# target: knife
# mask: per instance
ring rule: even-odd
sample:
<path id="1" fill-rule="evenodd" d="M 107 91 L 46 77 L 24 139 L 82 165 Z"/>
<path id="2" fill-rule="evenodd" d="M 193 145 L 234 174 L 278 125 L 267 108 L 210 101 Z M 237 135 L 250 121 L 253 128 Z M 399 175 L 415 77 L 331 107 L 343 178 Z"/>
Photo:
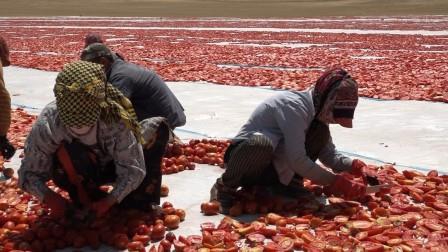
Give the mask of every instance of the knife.
<path id="1" fill-rule="evenodd" d="M 366 194 L 370 194 L 379 192 L 383 189 L 389 188 L 390 186 L 386 184 L 381 184 L 383 185 L 375 185 L 367 186 L 366 189 Z"/>

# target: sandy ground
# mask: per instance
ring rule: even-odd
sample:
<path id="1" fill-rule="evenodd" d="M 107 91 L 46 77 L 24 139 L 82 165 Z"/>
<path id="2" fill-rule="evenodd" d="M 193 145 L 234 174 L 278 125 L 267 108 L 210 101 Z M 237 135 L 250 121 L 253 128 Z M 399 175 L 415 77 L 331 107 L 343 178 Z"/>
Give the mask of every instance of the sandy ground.
<path id="1" fill-rule="evenodd" d="M 94 1 L 84 0 L 32 0 L 1 0 L 0 16 L 137 16 L 178 17 L 269 17 L 334 16 L 384 15 L 439 15 L 448 13 L 448 0 L 402 0 L 398 1 L 382 0 L 297 0 L 293 1 L 285 0 L 274 1 L 270 0 L 145 0 L 98 0 Z"/>

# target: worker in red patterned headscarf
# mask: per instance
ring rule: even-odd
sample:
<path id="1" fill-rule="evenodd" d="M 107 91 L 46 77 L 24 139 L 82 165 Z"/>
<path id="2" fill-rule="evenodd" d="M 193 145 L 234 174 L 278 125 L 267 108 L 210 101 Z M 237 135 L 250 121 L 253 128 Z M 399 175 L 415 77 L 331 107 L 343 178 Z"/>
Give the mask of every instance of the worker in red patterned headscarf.
<path id="1" fill-rule="evenodd" d="M 307 178 L 317 184 L 328 186 L 333 194 L 351 199 L 363 196 L 366 190 L 366 184 L 352 179 L 348 173 L 356 175 L 362 175 L 362 170 L 366 165 L 360 160 L 353 160 L 343 155 L 337 151 L 330 135 L 329 124 L 338 124 L 344 127 L 351 128 L 355 109 L 358 102 L 358 85 L 345 70 L 338 68 L 326 71 L 317 81 L 314 87 L 303 92 L 288 91 L 282 92 L 262 102 L 255 110 L 226 151 L 224 159 L 226 169 L 222 176 L 218 178 L 211 191 L 211 200 L 218 200 L 221 204 L 223 214 L 233 204 L 236 189 L 240 187 L 265 186 L 270 187 L 275 191 L 293 196 L 303 192 L 303 178 Z M 317 159 L 331 170 L 316 163 Z"/>
<path id="2" fill-rule="evenodd" d="M 3 66 L 10 66 L 9 52 L 9 48 L 4 38 L 0 36 L 0 152 L 2 156 L 6 159 L 10 159 L 14 155 L 15 151 L 14 147 L 8 140 L 7 135 L 11 122 L 11 101 L 9 93 L 5 86 L 3 75 Z"/>

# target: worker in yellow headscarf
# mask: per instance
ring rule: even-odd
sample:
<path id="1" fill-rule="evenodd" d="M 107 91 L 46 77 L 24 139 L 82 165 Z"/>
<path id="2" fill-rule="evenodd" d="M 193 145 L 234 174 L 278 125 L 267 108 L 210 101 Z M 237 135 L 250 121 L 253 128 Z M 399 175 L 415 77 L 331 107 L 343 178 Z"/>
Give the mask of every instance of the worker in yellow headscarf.
<path id="1" fill-rule="evenodd" d="M 161 202 L 159 198 L 161 180 L 160 165 L 168 138 L 168 125 L 164 118 L 151 118 L 138 123 L 130 101 L 111 85 L 107 83 L 102 65 L 83 61 L 66 64 L 58 75 L 54 89 L 56 100 L 45 107 L 30 132 L 25 145 L 25 157 L 19 170 L 19 186 L 37 197 L 49 206 L 53 216 L 61 217 L 72 207 L 92 210 L 100 216 L 116 203 L 130 207 L 148 208 Z M 48 188 L 45 182 L 52 178 L 56 185 L 68 191 L 73 204 Z M 107 193 L 100 190 L 100 185 L 113 183 L 113 190 Z"/>

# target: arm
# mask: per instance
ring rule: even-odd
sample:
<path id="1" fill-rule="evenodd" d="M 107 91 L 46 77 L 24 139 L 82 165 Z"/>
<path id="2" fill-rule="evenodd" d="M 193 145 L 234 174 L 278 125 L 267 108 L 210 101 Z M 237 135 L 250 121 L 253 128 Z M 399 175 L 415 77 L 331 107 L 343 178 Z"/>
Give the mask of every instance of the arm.
<path id="1" fill-rule="evenodd" d="M 166 118 L 171 128 L 179 127 L 185 125 L 186 121 L 186 116 L 184 112 L 184 109 L 179 101 L 174 94 L 169 88 L 167 84 L 154 72 L 154 76 L 151 80 L 151 82 L 149 85 L 153 90 L 154 95 L 150 98 L 155 100 L 151 103 L 156 105 L 160 110 L 160 115 Z"/>
<path id="2" fill-rule="evenodd" d="M 288 159 L 289 166 L 294 170 L 294 172 L 305 178 L 307 178 L 318 184 L 325 185 L 331 184 L 335 180 L 335 175 L 331 172 L 312 161 L 306 154 L 305 144 L 306 130 L 309 126 L 308 120 L 312 120 L 309 118 L 314 112 L 303 104 L 297 103 L 299 104 L 286 104 L 280 109 L 276 108 L 271 112 L 274 113 L 277 123 L 283 134 L 284 138 L 286 155 Z"/>
<path id="3" fill-rule="evenodd" d="M 51 178 L 51 174 L 53 167 L 53 157 L 59 145 L 63 140 L 62 134 L 59 132 L 58 128 L 63 126 L 54 122 L 54 117 L 43 112 L 42 112 L 33 126 L 30 133 L 27 138 L 24 151 L 25 156 L 22 161 L 21 167 L 18 171 L 19 181 L 19 187 L 35 196 L 40 200 L 43 201 L 45 195 L 52 191 L 46 186 L 46 182 Z"/>
<path id="4" fill-rule="evenodd" d="M 124 124 L 120 124 L 119 129 L 116 134 L 116 141 L 113 156 L 116 168 L 117 178 L 114 188 L 111 192 L 111 196 L 118 202 L 121 202 L 127 195 L 138 187 L 143 180 L 146 174 L 145 163 L 142 148 L 131 131 L 124 126 Z"/>
<path id="5" fill-rule="evenodd" d="M 11 120 L 11 101 L 9 93 L 6 88 L 5 85 L 3 77 L 3 67 L 0 60 L 0 136 L 6 136 L 10 126 Z"/>
<path id="6" fill-rule="evenodd" d="M 328 142 L 324 148 L 319 154 L 319 160 L 326 166 L 337 172 L 342 172 L 346 171 L 350 173 L 352 164 L 352 159 L 338 152 L 334 145 L 332 141 L 331 134 Z"/>

